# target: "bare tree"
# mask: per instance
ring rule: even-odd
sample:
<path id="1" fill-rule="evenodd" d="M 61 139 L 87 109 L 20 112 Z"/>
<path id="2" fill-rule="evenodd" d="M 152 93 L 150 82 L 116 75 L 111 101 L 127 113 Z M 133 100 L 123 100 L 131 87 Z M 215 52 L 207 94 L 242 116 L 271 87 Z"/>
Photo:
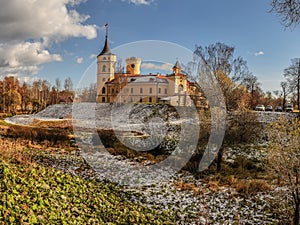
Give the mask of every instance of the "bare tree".
<path id="1" fill-rule="evenodd" d="M 256 99 L 260 96 L 256 94 L 260 92 L 261 92 L 260 84 L 257 77 L 251 73 L 250 73 L 246 75 L 243 80 L 243 83 L 248 91 L 250 92 L 250 101 L 249 105 L 251 109 L 258 103 L 258 99 Z"/>
<path id="2" fill-rule="evenodd" d="M 214 75 L 216 79 L 219 83 L 223 92 L 225 98 L 226 104 L 227 109 L 235 109 L 237 105 L 235 104 L 240 98 L 237 91 L 245 76 L 249 73 L 246 61 L 241 57 L 234 58 L 234 47 L 227 45 L 223 43 L 215 43 L 217 44 L 212 44 L 207 47 L 203 47 L 199 46 L 196 47 L 195 54 L 199 56 L 207 65 L 209 69 Z"/>
<path id="3" fill-rule="evenodd" d="M 282 102 L 282 106 L 283 110 L 286 104 L 287 98 L 287 97 L 290 92 L 290 90 L 288 86 L 288 84 L 285 80 L 285 83 L 284 81 L 280 83 L 282 90 L 282 96 L 283 100 Z"/>
<path id="4" fill-rule="evenodd" d="M 61 88 L 61 80 L 58 78 L 56 78 L 55 81 L 55 86 L 57 91 L 59 92 Z"/>
<path id="5" fill-rule="evenodd" d="M 124 73 L 124 67 L 122 63 L 122 59 L 120 57 L 117 61 L 116 66 L 116 73 Z"/>
<path id="6" fill-rule="evenodd" d="M 300 58 L 295 58 L 291 60 L 292 64 L 287 68 L 284 71 L 284 75 L 287 80 L 291 92 L 296 93 L 298 111 L 300 108 Z"/>
<path id="7" fill-rule="evenodd" d="M 41 102 L 44 108 L 47 106 L 48 96 L 49 98 L 50 86 L 51 85 L 47 80 L 43 80 L 41 84 L 41 93 L 42 99 L 41 97 Z"/>
<path id="8" fill-rule="evenodd" d="M 69 77 L 65 79 L 64 83 L 64 87 L 65 91 L 72 91 L 73 89 L 73 83 L 70 77 Z"/>
<path id="9" fill-rule="evenodd" d="M 276 14 L 280 17 L 280 22 L 286 27 L 290 27 L 298 25 L 300 21 L 300 1 L 298 0 L 272 0 L 271 3 L 271 8 L 270 12 L 272 12 Z"/>

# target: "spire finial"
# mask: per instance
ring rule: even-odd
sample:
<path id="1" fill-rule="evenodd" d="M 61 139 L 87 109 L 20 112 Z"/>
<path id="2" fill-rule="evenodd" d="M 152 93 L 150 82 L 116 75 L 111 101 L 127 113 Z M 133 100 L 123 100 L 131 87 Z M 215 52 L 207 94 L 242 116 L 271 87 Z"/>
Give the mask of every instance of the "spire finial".
<path id="1" fill-rule="evenodd" d="M 98 56 L 106 54 L 110 54 L 111 53 L 110 50 L 108 43 L 108 23 L 105 24 L 106 29 L 106 33 L 105 44 L 102 51 Z"/>
<path id="2" fill-rule="evenodd" d="M 106 30 L 106 38 L 108 38 L 108 30 L 109 24 L 107 23 L 105 24 Z"/>

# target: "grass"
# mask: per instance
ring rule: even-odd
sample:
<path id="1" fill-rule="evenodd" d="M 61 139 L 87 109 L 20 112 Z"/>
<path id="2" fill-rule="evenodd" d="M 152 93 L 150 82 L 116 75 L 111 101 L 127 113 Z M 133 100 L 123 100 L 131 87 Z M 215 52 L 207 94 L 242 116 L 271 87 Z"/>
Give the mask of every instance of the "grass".
<path id="1" fill-rule="evenodd" d="M 120 190 L 118 186 L 108 183 L 98 182 L 94 180 L 87 180 L 49 168 L 35 164 L 32 160 L 26 149 L 22 149 L 22 144 L 14 143 L 0 139 L 0 224 L 174 224 L 174 218 L 169 211 L 159 211 L 142 206 L 138 204 L 134 204 L 127 200 L 127 193 Z"/>

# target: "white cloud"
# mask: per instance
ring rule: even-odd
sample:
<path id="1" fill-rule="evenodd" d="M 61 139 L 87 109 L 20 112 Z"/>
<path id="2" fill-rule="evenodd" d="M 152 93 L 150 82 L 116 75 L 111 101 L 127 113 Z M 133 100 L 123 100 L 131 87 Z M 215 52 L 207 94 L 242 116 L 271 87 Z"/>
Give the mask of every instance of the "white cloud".
<path id="1" fill-rule="evenodd" d="M 82 57 L 78 57 L 76 60 L 76 61 L 78 64 L 82 64 L 84 60 Z"/>
<path id="2" fill-rule="evenodd" d="M 92 59 L 94 59 L 98 56 L 95 54 L 91 54 L 89 58 Z"/>
<path id="3" fill-rule="evenodd" d="M 87 0 L 54 0 L 48 1 L 26 0 L 11 0 L 4 3 L 6 4 L 1 4 L 0 13 L 0 72 L 5 74 L 38 73 L 42 64 L 57 61 L 62 61 L 62 57 L 58 54 L 51 53 L 49 49 L 53 43 L 58 43 L 72 37 L 84 37 L 91 40 L 97 36 L 96 25 L 83 25 L 90 16 L 79 14 L 73 7 Z"/>
<path id="4" fill-rule="evenodd" d="M 57 54 L 52 54 L 47 50 L 43 44 L 38 42 L 34 43 L 26 42 L 21 43 L 9 44 L 4 44 L 0 46 L 0 71 L 2 75 L 11 75 L 15 74 L 20 76 L 22 74 L 36 74 L 40 71 L 39 65 L 55 61 L 62 61 L 62 57 Z"/>
<path id="5" fill-rule="evenodd" d="M 172 66 L 172 64 L 164 63 L 166 64 L 162 64 L 146 63 L 142 63 L 141 67 L 142 69 L 153 70 L 157 70 L 172 71 L 173 64 Z"/>
<path id="6" fill-rule="evenodd" d="M 33 83 L 33 82 L 38 80 L 41 78 L 34 76 L 24 76 L 18 77 L 17 75 L 17 79 L 21 82 L 20 83 L 26 82 L 24 83 Z"/>
<path id="7" fill-rule="evenodd" d="M 79 4 L 83 0 L 53 0 L 49 1 L 15 0 L 10 0 L 1 5 L 0 12 L 0 31 L 1 29 L 0 38 L 1 41 L 8 41 L 15 40 L 20 41 L 30 39 L 44 39 L 44 41 L 59 41 L 71 37 L 84 37 L 91 39 L 96 37 L 96 30 L 94 25 L 81 25 L 90 17 L 88 16 L 79 14 L 76 10 L 67 8 L 67 5 L 74 5 L 75 3 Z"/>
<path id="8" fill-rule="evenodd" d="M 128 1 L 128 2 L 133 4 L 136 5 L 149 5 L 155 1 L 153 0 L 121 0 L 124 1 Z"/>
<path id="9" fill-rule="evenodd" d="M 253 54 L 256 56 L 261 56 L 265 54 L 263 51 L 259 51 Z"/>

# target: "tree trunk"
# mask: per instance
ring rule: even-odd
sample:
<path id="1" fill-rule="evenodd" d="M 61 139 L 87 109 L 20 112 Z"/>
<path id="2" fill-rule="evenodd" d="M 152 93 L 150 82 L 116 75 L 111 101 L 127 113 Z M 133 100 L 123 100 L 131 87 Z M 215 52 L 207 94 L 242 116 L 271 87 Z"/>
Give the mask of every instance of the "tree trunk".
<path id="1" fill-rule="evenodd" d="M 297 110 L 300 110 L 300 69 L 299 71 L 298 77 L 297 81 L 298 79 L 297 84 Z"/>
<path id="2" fill-rule="evenodd" d="M 295 202 L 294 217 L 293 221 L 294 225 L 299 225 L 299 220 L 300 214 L 299 209 L 300 211 L 300 204 L 299 204 L 300 202 L 298 201 L 296 202 Z"/>
<path id="3" fill-rule="evenodd" d="M 223 153 L 223 147 L 221 147 L 218 153 L 217 158 L 217 172 L 220 172 L 221 170 L 222 159 Z"/>

